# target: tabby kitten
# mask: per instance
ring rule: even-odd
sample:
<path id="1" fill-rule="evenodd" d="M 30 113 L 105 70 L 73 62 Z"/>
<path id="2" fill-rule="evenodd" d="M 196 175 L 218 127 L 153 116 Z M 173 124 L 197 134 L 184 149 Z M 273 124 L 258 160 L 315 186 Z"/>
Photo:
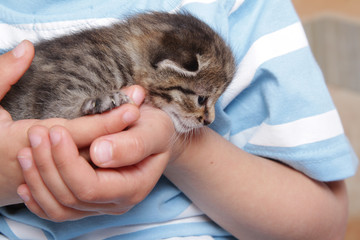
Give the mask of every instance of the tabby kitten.
<path id="1" fill-rule="evenodd" d="M 234 60 L 230 49 L 220 37 L 208 25 L 188 14 L 173 14 L 154 12 L 134 16 L 123 22 L 115 24 L 109 27 L 87 30 L 71 35 L 43 42 L 35 46 L 36 54 L 31 66 L 19 82 L 12 87 L 10 91 L 0 103 L 10 113 L 14 120 L 33 118 L 41 119 L 57 117 L 70 119 L 89 114 L 102 113 L 130 101 L 120 90 L 122 87 L 137 84 L 142 86 L 147 90 L 146 102 L 165 111 L 171 118 L 174 123 L 176 132 L 183 133 L 210 123 L 214 120 L 215 114 L 214 104 L 232 80 L 234 72 Z"/>

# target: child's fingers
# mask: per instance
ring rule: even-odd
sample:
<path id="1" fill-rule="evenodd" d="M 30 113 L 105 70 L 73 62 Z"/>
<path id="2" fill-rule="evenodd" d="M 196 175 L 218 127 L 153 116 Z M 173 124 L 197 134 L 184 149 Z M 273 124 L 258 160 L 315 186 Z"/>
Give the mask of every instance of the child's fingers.
<path id="1" fill-rule="evenodd" d="M 172 122 L 166 113 L 158 109 L 146 106 L 142 106 L 140 119 L 126 131 L 98 138 L 91 144 L 90 152 L 91 160 L 98 166 L 104 168 L 110 168 L 127 166 L 136 164 L 151 155 L 160 153 L 165 151 L 169 145 L 171 137 L 174 135 L 174 128 Z"/>
<path id="2" fill-rule="evenodd" d="M 23 199 L 27 200 L 26 203 L 29 209 L 40 216 L 45 217 L 44 214 L 48 217 L 47 218 L 53 219 L 58 218 L 54 215 L 57 211 L 53 210 L 60 207 L 58 203 L 53 196 L 48 190 L 41 177 L 34 163 L 32 156 L 31 149 L 27 148 L 21 150 L 18 155 L 18 159 L 23 171 L 23 175 L 28 189 L 27 195 L 20 190 L 20 195 Z M 39 206 L 41 209 L 40 211 Z"/>
<path id="3" fill-rule="evenodd" d="M 79 118 L 71 119 L 55 118 L 38 121 L 37 120 L 35 124 L 44 126 L 48 128 L 57 125 L 63 126 L 70 132 L 72 137 L 78 148 L 86 147 L 90 145 L 92 141 L 101 136 L 110 134 L 124 130 L 126 128 L 139 118 L 140 115 L 138 107 L 132 104 L 125 104 L 106 113 L 84 116 Z"/>
<path id="4" fill-rule="evenodd" d="M 23 184 L 18 187 L 17 192 L 19 196 L 23 199 L 24 203 L 29 210 L 33 213 L 41 218 L 50 220 L 56 222 L 60 222 L 79 219 L 89 216 L 99 215 L 97 212 L 85 212 L 68 208 L 59 208 L 57 204 L 53 205 L 51 209 L 47 209 L 42 207 L 38 203 L 33 197 L 29 188 L 27 184 Z"/>
<path id="5" fill-rule="evenodd" d="M 126 94 L 126 95 L 130 97 L 135 105 L 140 106 L 143 102 L 145 98 L 146 93 L 145 92 L 144 88 L 138 85 L 131 85 L 133 86 L 126 87 L 121 90 Z"/>
<path id="6" fill-rule="evenodd" d="M 64 125 L 67 128 L 78 147 L 89 146 L 92 141 L 98 137 L 122 131 L 130 125 L 134 123 L 140 116 L 138 107 L 143 101 L 145 97 L 145 91 L 142 87 L 134 85 L 123 90 L 134 102 L 137 106 L 130 104 L 125 104 L 117 108 L 105 113 L 87 116 L 71 120 L 66 121 Z"/>
<path id="7" fill-rule="evenodd" d="M 123 212 L 130 208 L 146 197 L 160 177 L 166 165 L 168 157 L 157 158 L 155 157 L 146 159 L 137 165 L 114 169 L 94 169 L 85 161 L 80 161 L 70 158 L 71 153 L 77 149 L 73 145 L 69 144 L 71 137 L 65 128 L 59 126 L 51 129 L 49 134 L 54 138 L 52 150 L 55 164 L 64 181 L 74 195 L 82 202 L 103 204 L 110 203 L 114 203 L 113 209 L 108 208 L 102 212 L 113 212 L 119 209 Z"/>
<path id="8" fill-rule="evenodd" d="M 32 157 L 31 149 L 30 148 L 27 148 L 20 150 L 17 157 L 20 164 L 22 168 L 25 181 L 27 184 L 34 199 L 39 199 L 54 198 L 49 193 L 44 183 L 41 178 L 40 174 L 37 170 Z"/>
<path id="9" fill-rule="evenodd" d="M 18 195 L 21 197 L 28 209 L 36 215 L 42 218 L 46 219 L 48 217 L 32 196 L 31 192 L 29 188 L 26 184 L 23 184 L 19 186 L 17 190 Z"/>
<path id="10" fill-rule="evenodd" d="M 73 168 L 79 171 L 79 164 L 87 167 L 85 175 L 89 175 L 94 174 L 94 170 L 86 161 L 86 160 L 79 156 L 79 153 L 75 144 L 70 137 L 60 143 L 59 141 L 62 137 L 58 135 L 56 131 L 53 130 L 49 132 L 45 127 L 39 126 L 30 128 L 29 133 L 29 137 L 32 147 L 32 157 L 38 172 L 47 189 L 61 205 L 74 209 L 85 211 L 103 211 L 114 206 L 111 204 L 98 204 L 86 203 L 79 200 L 68 187 L 64 181 L 55 164 L 53 159 L 65 158 L 70 160 Z M 66 146 L 64 150 L 60 152 L 52 151 L 52 145 L 59 145 L 64 143 Z M 83 178 L 82 181 L 87 181 L 87 178 Z"/>
<path id="11" fill-rule="evenodd" d="M 64 127 L 56 126 L 50 129 L 50 140 L 47 135 L 47 128 L 41 127 L 34 127 L 29 130 L 29 136 L 31 140 L 32 150 L 20 151 L 19 156 L 19 161 L 23 168 L 23 172 L 24 178 L 34 201 L 29 202 L 29 207 L 35 212 L 42 214 L 38 207 L 39 206 L 49 219 L 56 221 L 61 221 L 67 219 L 75 219 L 81 217 L 102 213 L 109 213 L 120 214 L 125 212 L 146 197 L 153 188 L 164 170 L 168 158 L 167 153 L 155 155 L 146 159 L 135 165 L 117 169 L 93 169 L 87 161 L 80 157 L 76 146 L 72 139 L 70 134 Z M 48 165 L 53 162 L 54 166 Z"/>
<path id="12" fill-rule="evenodd" d="M 51 145 L 50 143 L 48 129 L 44 127 L 40 126 L 36 126 L 29 129 L 28 134 L 32 149 L 32 157 L 37 170 L 41 178 L 48 190 L 59 201 L 63 204 L 67 205 L 71 203 L 75 204 L 77 200 L 76 199 L 71 192 L 64 183 L 54 163 L 51 150 Z M 74 155 L 77 157 L 79 155 Z"/>
<path id="13" fill-rule="evenodd" d="M 23 75 L 30 65 L 34 54 L 34 49 L 32 44 L 28 41 L 22 41 L 16 48 L 11 51 L 0 56 L 0 98 L 1 100 L 9 90 L 11 86 Z"/>
<path id="14" fill-rule="evenodd" d="M 65 183 L 70 189 L 73 194 L 79 199 L 83 201 L 87 202 L 83 196 L 93 191 L 93 187 L 97 185 L 97 176 L 95 171 L 88 162 L 83 159 L 79 156 L 79 152 L 70 135 L 68 131 L 64 127 L 56 126 L 50 129 L 50 136 L 52 147 L 52 154 L 54 162 L 61 176 Z"/>
<path id="15" fill-rule="evenodd" d="M 23 175 L 26 183 L 19 186 L 17 191 L 19 195 L 24 201 L 29 210 L 40 217 L 54 221 L 62 221 L 82 218 L 87 216 L 95 215 L 99 213 L 92 211 L 83 211 L 67 207 L 58 202 L 53 195 L 48 189 L 45 183 L 43 182 L 34 162 L 30 148 L 25 148 L 27 149 L 22 149 L 19 153 L 18 158 L 23 170 Z"/>

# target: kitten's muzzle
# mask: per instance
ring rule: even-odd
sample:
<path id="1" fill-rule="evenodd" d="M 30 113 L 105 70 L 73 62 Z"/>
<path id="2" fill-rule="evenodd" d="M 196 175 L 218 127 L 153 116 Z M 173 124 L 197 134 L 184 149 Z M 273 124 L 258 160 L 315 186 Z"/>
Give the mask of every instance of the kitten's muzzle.
<path id="1" fill-rule="evenodd" d="M 209 125 L 214 121 L 214 117 L 208 116 L 208 114 L 207 114 L 204 116 L 198 117 L 198 121 L 203 125 L 205 126 Z"/>
<path id="2" fill-rule="evenodd" d="M 205 126 L 209 125 L 213 122 L 205 119 L 204 118 L 203 125 Z"/>

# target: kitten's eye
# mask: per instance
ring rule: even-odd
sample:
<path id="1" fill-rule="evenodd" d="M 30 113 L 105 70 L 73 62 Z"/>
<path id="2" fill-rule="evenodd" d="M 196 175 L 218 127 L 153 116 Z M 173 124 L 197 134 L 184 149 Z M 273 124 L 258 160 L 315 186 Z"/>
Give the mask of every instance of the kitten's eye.
<path id="1" fill-rule="evenodd" d="M 201 106 L 205 104 L 208 98 L 208 97 L 203 96 L 199 96 L 198 99 L 198 104 Z"/>

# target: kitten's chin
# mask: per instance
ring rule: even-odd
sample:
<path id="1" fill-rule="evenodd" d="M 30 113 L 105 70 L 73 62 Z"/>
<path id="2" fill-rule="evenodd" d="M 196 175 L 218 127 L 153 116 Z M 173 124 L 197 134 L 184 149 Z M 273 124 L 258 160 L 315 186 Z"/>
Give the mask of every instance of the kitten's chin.
<path id="1" fill-rule="evenodd" d="M 184 134 L 192 132 L 197 129 L 202 127 L 202 124 L 201 126 L 191 127 L 182 125 L 178 126 L 179 125 L 175 124 L 175 129 L 177 133 Z"/>
<path id="2" fill-rule="evenodd" d="M 203 125 L 199 123 L 194 124 L 191 120 L 185 119 L 180 118 L 176 113 L 171 113 L 170 116 L 174 124 L 175 129 L 177 133 L 184 134 L 191 132 L 192 132 L 197 129 L 203 127 Z"/>

